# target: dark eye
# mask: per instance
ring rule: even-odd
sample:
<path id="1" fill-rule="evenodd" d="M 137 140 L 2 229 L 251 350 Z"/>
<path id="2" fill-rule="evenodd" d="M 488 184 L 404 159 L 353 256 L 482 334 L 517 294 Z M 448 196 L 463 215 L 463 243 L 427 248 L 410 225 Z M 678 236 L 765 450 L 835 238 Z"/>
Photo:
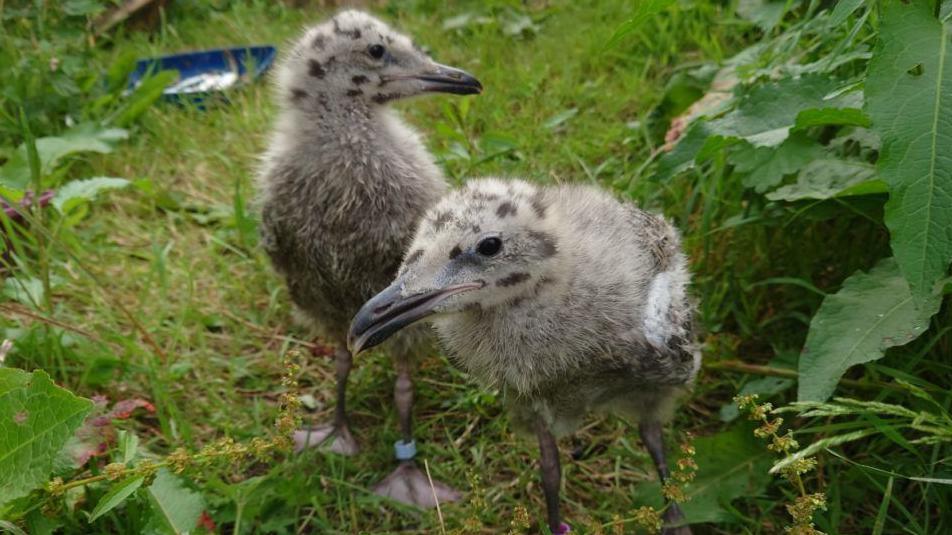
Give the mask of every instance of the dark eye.
<path id="1" fill-rule="evenodd" d="M 478 243 L 476 250 L 480 255 L 487 256 L 493 256 L 499 252 L 502 246 L 502 241 L 497 237 L 487 237 Z"/>
<path id="2" fill-rule="evenodd" d="M 368 54 L 375 59 L 379 59 L 383 57 L 386 51 L 385 47 L 379 44 L 375 44 L 368 47 Z"/>

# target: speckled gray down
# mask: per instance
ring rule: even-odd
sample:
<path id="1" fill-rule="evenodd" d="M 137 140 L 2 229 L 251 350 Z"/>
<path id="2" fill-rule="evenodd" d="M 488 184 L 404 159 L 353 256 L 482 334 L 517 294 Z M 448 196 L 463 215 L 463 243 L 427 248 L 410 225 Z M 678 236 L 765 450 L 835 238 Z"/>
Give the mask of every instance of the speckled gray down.
<path id="1" fill-rule="evenodd" d="M 362 303 L 388 284 L 399 266 L 417 220 L 448 188 L 419 136 L 384 105 L 391 100 L 411 95 L 416 89 L 385 81 L 388 72 L 433 62 L 406 38 L 368 15 L 350 10 L 305 32 L 277 68 L 275 90 L 281 109 L 259 172 L 262 244 L 277 270 L 285 279 L 293 302 L 323 334 L 342 346 L 349 321 Z M 353 54 L 376 42 L 387 43 L 392 55 L 380 69 Z M 404 332 L 391 349 L 407 352 L 422 339 L 423 330 Z"/>
<path id="2" fill-rule="evenodd" d="M 450 356 L 482 384 L 502 389 L 517 426 L 529 427 L 540 415 L 556 435 L 567 434 L 579 426 L 587 412 L 607 410 L 636 421 L 663 421 L 669 418 L 677 399 L 690 388 L 701 364 L 693 327 L 694 304 L 688 293 L 690 278 L 678 231 L 664 218 L 619 201 L 598 188 L 573 185 L 542 187 L 518 180 L 476 179 L 442 199 L 424 218 L 400 272 L 403 296 L 476 280 L 484 282 L 483 288 L 454 295 L 441 303 L 430 320 Z M 499 236 L 503 246 L 497 255 L 487 258 L 476 253 L 477 244 L 488 236 Z"/>

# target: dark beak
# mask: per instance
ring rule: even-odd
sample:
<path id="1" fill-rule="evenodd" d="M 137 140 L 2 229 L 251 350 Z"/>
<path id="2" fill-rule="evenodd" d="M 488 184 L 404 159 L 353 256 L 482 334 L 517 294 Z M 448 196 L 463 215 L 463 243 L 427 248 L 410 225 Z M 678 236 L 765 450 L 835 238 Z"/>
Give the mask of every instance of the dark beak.
<path id="1" fill-rule="evenodd" d="M 481 288 L 482 282 L 463 283 L 420 293 L 407 297 L 401 297 L 403 282 L 399 279 L 364 304 L 353 319 L 348 336 L 348 345 L 353 355 L 381 344 L 401 329 L 432 314 L 439 303 L 453 295 Z"/>
<path id="2" fill-rule="evenodd" d="M 423 82 L 425 92 L 441 92 L 465 95 L 482 93 L 482 84 L 472 75 L 462 70 L 440 64 L 436 64 L 436 69 L 413 77 Z"/>

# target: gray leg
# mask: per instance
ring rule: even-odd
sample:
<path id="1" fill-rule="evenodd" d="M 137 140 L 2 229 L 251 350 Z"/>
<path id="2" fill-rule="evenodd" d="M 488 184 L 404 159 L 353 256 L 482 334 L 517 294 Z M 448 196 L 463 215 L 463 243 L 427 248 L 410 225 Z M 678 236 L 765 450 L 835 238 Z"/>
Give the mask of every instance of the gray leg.
<path id="1" fill-rule="evenodd" d="M 560 511 L 560 488 L 561 472 L 559 454 L 555 439 L 550 432 L 541 417 L 536 417 L 535 430 L 539 445 L 541 457 L 540 463 L 543 491 L 544 491 L 547 509 L 547 523 L 553 535 L 561 535 L 569 532 L 569 527 L 561 522 Z"/>
<path id="2" fill-rule="evenodd" d="M 414 397 L 414 388 L 412 380 L 412 365 L 408 358 L 401 358 L 395 359 L 395 366 L 397 374 L 394 386 L 394 400 L 398 415 L 401 436 L 404 443 L 409 443 L 413 441 L 412 424 L 412 413 Z"/>
<path id="3" fill-rule="evenodd" d="M 670 473 L 665 456 L 662 432 L 662 425 L 658 422 L 644 422 L 639 425 L 639 431 L 643 442 L 656 467 L 661 483 L 665 483 L 670 478 Z M 670 501 L 663 515 L 663 519 L 666 527 L 662 531 L 662 535 L 691 535 L 691 530 L 687 525 L 679 526 L 685 519 L 677 503 Z"/>
<path id="4" fill-rule="evenodd" d="M 415 464 L 416 447 L 412 430 L 413 389 L 412 374 L 412 364 L 407 356 L 399 356 L 394 359 L 397 375 L 394 387 L 394 401 L 397 409 L 401 438 L 394 446 L 398 466 L 391 474 L 373 488 L 375 493 L 409 505 L 430 509 L 440 503 L 458 501 L 461 496 L 458 491 L 434 479 L 431 486 L 429 477 Z"/>
<path id="5" fill-rule="evenodd" d="M 335 352 L 336 403 L 332 425 L 322 425 L 309 429 L 297 431 L 294 438 L 295 442 L 295 448 L 299 451 L 307 447 L 325 447 L 330 451 L 345 455 L 353 455 L 358 452 L 359 448 L 349 429 L 346 407 L 346 391 L 347 383 L 352 364 L 352 356 L 349 350 L 339 345 Z"/>

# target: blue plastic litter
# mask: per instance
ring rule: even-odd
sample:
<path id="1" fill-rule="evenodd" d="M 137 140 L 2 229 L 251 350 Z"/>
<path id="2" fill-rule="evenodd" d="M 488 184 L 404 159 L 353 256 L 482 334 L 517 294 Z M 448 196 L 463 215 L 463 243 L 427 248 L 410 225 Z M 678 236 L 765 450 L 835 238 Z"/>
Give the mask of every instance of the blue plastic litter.
<path id="1" fill-rule="evenodd" d="M 163 92 L 163 100 L 180 103 L 190 103 L 203 110 L 207 98 L 222 93 L 230 88 L 245 84 L 258 78 L 269 69 L 274 61 L 277 51 L 275 47 L 270 45 L 256 45 L 258 46 L 237 47 L 182 53 L 138 60 L 135 69 L 129 76 L 128 90 L 134 90 L 142 81 L 150 75 L 163 70 L 173 70 L 179 73 L 178 79 L 167 87 Z"/>

